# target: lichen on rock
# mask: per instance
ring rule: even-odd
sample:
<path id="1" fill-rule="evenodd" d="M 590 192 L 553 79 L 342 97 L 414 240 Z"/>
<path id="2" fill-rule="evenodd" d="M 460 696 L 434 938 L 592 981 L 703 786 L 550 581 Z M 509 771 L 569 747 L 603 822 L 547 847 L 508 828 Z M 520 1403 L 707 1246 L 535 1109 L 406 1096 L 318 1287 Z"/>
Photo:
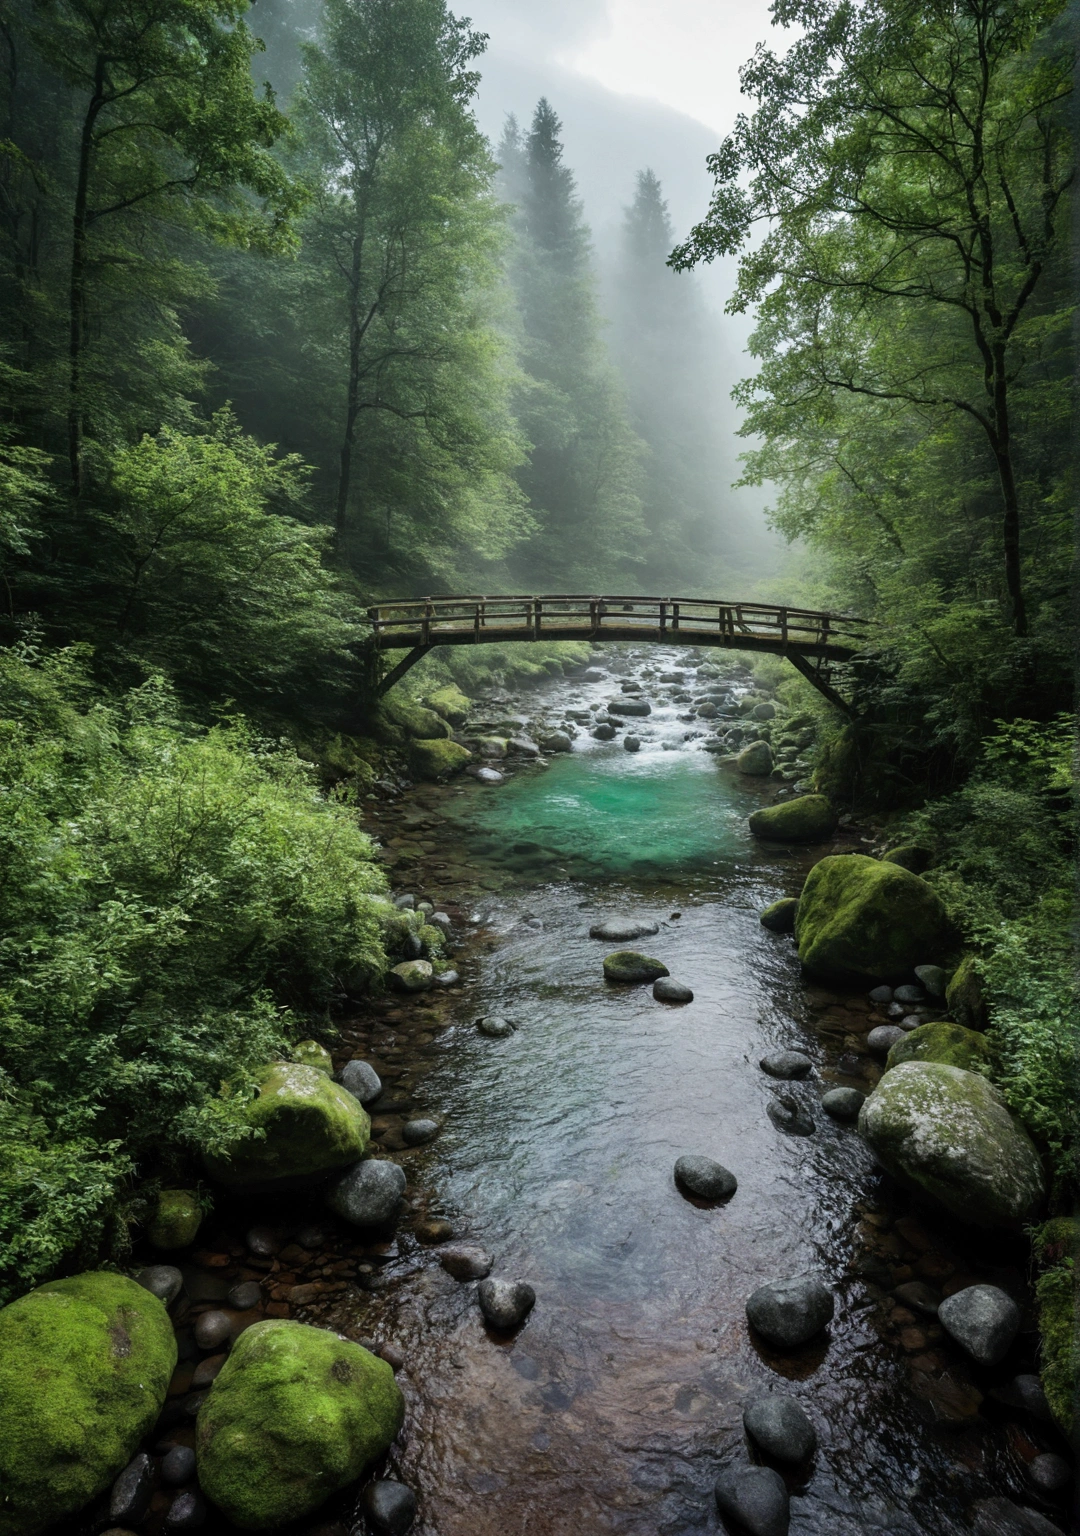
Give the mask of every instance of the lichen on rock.
<path id="1" fill-rule="evenodd" d="M 408 757 L 410 769 L 417 778 L 434 782 L 445 778 L 461 770 L 473 757 L 467 748 L 449 739 L 415 739 L 409 742 Z"/>
<path id="2" fill-rule="evenodd" d="M 250 1189 L 284 1187 L 302 1181 L 309 1181 L 359 1160 L 366 1148 L 370 1132 L 370 1118 L 356 1099 L 317 1067 L 279 1061 L 267 1067 L 261 1075 L 257 1095 L 246 1107 L 245 1118 L 253 1131 L 265 1134 L 241 1142 L 227 1155 L 207 1156 L 206 1163 L 211 1176 L 229 1186 Z"/>
<path id="3" fill-rule="evenodd" d="M 907 1061 L 925 1061 L 942 1063 L 992 1077 L 993 1055 L 984 1035 L 945 1020 L 924 1024 L 907 1033 L 891 1047 L 887 1059 L 887 1068 L 892 1069 Z"/>

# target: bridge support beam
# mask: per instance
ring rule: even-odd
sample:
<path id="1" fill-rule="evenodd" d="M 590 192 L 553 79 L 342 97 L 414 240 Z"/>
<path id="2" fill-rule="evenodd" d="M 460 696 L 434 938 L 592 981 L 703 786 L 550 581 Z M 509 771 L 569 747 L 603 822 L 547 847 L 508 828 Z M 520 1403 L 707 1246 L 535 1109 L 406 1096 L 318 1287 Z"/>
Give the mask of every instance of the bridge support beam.
<path id="1" fill-rule="evenodd" d="M 851 719 L 856 719 L 856 713 L 849 703 L 844 699 L 818 671 L 806 657 L 794 651 L 788 651 L 787 660 L 835 707 Z"/>
<path id="2" fill-rule="evenodd" d="M 381 698 L 420 660 L 432 649 L 436 647 L 433 642 L 416 646 L 388 673 L 380 680 L 376 692 L 376 696 Z"/>

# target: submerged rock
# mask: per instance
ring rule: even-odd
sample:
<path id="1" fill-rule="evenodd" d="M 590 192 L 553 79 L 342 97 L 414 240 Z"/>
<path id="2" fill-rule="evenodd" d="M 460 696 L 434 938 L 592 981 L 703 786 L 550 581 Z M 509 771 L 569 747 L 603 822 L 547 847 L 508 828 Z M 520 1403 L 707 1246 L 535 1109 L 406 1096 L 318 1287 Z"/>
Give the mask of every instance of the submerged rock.
<path id="1" fill-rule="evenodd" d="M 316 1068 L 290 1063 L 274 1063 L 261 1074 L 258 1096 L 245 1107 L 244 1117 L 253 1130 L 265 1132 L 264 1138 L 242 1141 L 229 1155 L 207 1156 L 205 1162 L 212 1177 L 233 1188 L 272 1190 L 300 1180 L 315 1180 L 362 1157 L 370 1132 L 370 1119 L 355 1097 Z"/>
<path id="2" fill-rule="evenodd" d="M 507 1330 L 517 1327 L 533 1308 L 536 1298 L 534 1288 L 527 1283 L 503 1278 L 484 1278 L 477 1287 L 477 1299 L 486 1320 L 494 1329 Z"/>
<path id="3" fill-rule="evenodd" d="M 799 903 L 797 898 L 782 898 L 765 908 L 760 915 L 760 923 L 772 932 L 788 934 L 794 933 L 796 916 Z"/>
<path id="4" fill-rule="evenodd" d="M 752 1398 L 744 1408 L 743 1422 L 746 1432 L 764 1452 L 778 1460 L 795 1463 L 804 1461 L 812 1455 L 817 1445 L 817 1436 L 813 1424 L 797 1399 L 779 1392 L 767 1392 Z"/>
<path id="5" fill-rule="evenodd" d="M 630 983 L 650 982 L 669 975 L 667 967 L 657 960 L 633 951 L 618 951 L 606 957 L 603 962 L 604 975 L 609 982 Z"/>
<path id="6" fill-rule="evenodd" d="M 767 1102 L 766 1112 L 776 1128 L 789 1135 L 806 1136 L 813 1134 L 815 1127 L 814 1121 L 808 1110 L 791 1095 L 778 1094 Z"/>
<path id="7" fill-rule="evenodd" d="M 863 855 L 843 855 L 823 858 L 810 870 L 801 895 L 795 929 L 800 960 L 813 974 L 844 980 L 887 980 L 908 973 L 929 954 L 947 949 L 953 934 L 944 908 L 936 892 L 921 879 L 896 865 L 882 863 Z"/>
<path id="8" fill-rule="evenodd" d="M 659 932 L 659 924 L 653 920 L 625 917 L 609 919 L 591 926 L 589 930 L 590 937 L 611 942 L 628 942 L 640 937 L 654 935 Z"/>
<path id="9" fill-rule="evenodd" d="M 800 1052 L 792 1050 L 784 1050 L 762 1058 L 759 1064 L 762 1070 L 771 1077 L 784 1080 L 792 1080 L 804 1078 L 812 1071 L 812 1063 L 809 1057 Z"/>
<path id="10" fill-rule="evenodd" d="M 833 1294 L 819 1277 L 805 1274 L 768 1283 L 755 1290 L 746 1303 L 746 1312 L 749 1322 L 768 1342 L 781 1349 L 796 1348 L 818 1335 L 833 1318 L 835 1307 Z"/>
<path id="11" fill-rule="evenodd" d="M 883 1166 L 903 1183 L 932 1196 L 963 1221 L 982 1227 L 1017 1228 L 1037 1213 L 1045 1197 L 1045 1178 L 1041 1161 L 1027 1133 L 1009 1111 L 999 1093 L 983 1075 L 938 1062 L 904 1062 L 886 1072 L 860 1112 L 859 1129 Z"/>
<path id="12" fill-rule="evenodd" d="M 755 1466 L 726 1469 L 717 1479 L 714 1492 L 719 1512 L 749 1536 L 787 1536 L 790 1517 L 790 1501 L 786 1486 L 780 1475 L 771 1468 Z"/>
<path id="13" fill-rule="evenodd" d="M 749 828 L 755 836 L 767 841 L 809 843 L 824 841 L 831 836 L 837 826 L 837 816 L 828 799 L 822 795 L 803 795 L 773 806 L 761 808 L 749 816 Z"/>
<path id="14" fill-rule="evenodd" d="M 479 1031 L 486 1036 L 493 1038 L 504 1038 L 515 1032 L 515 1025 L 506 1019 L 496 1016 L 486 1016 L 477 1020 L 476 1025 Z"/>
<path id="15" fill-rule="evenodd" d="M 1008 1352 L 1020 1328 L 1021 1314 L 1017 1305 L 1007 1293 L 992 1285 L 978 1284 L 954 1293 L 941 1302 L 937 1311 L 938 1320 L 954 1340 L 982 1366 L 996 1365 Z"/>
<path id="16" fill-rule="evenodd" d="M 674 1171 L 675 1183 L 700 1199 L 711 1200 L 729 1199 L 737 1190 L 737 1180 L 734 1174 L 713 1159 L 699 1154 L 685 1154 L 676 1161 Z"/>
<path id="17" fill-rule="evenodd" d="M 653 987 L 653 996 L 655 1000 L 670 1003 L 685 1004 L 694 1001 L 694 994 L 691 988 L 667 976 L 658 978 Z"/>

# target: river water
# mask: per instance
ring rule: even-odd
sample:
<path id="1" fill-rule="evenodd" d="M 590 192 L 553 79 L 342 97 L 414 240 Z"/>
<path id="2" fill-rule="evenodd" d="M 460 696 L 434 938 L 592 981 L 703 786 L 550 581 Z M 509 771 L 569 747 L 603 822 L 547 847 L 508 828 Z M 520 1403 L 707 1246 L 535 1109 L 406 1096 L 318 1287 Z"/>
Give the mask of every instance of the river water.
<path id="1" fill-rule="evenodd" d="M 443 1130 L 429 1147 L 402 1152 L 392 1115 L 375 1124 L 386 1148 L 406 1166 L 418 1203 L 495 1256 L 495 1273 L 530 1281 L 538 1298 L 527 1324 L 511 1339 L 487 1332 L 470 1285 L 454 1282 L 406 1231 L 383 1253 L 369 1294 L 348 1292 L 321 1314 L 333 1327 L 400 1345 L 410 1416 L 390 1468 L 420 1494 L 419 1536 L 666 1536 L 721 1529 L 710 1490 L 720 1467 L 752 1459 L 741 1428 L 741 1406 L 752 1391 L 771 1386 L 797 1395 L 817 1426 L 820 1446 L 812 1465 L 790 1474 L 793 1534 L 943 1536 L 971 1529 L 964 1513 L 978 1496 L 1022 1490 L 1022 1464 L 1035 1450 L 986 1395 L 996 1378 L 974 1378 L 935 1324 L 892 1310 L 891 1287 L 917 1277 L 949 1289 L 990 1277 L 1022 1294 L 1017 1254 L 977 1246 L 911 1209 L 876 1169 L 853 1128 L 832 1122 L 817 1101 L 834 1082 L 869 1088 L 877 1073 L 864 1048 L 868 1002 L 809 986 L 790 941 L 760 927 L 760 907 L 799 888 L 805 867 L 824 851 L 765 850 L 748 838 L 746 815 L 770 788 L 737 776 L 690 742 L 678 685 L 652 684 L 641 753 L 579 736 L 574 753 L 490 787 L 469 783 L 423 792 L 406 806 L 396 889 L 456 893 L 468 942 L 460 957 L 465 989 L 350 1022 L 348 1054 L 364 1054 L 397 1081 L 414 1113 L 437 1113 Z M 826 1336 L 792 1355 L 770 1355 L 747 1333 L 745 1298 L 766 1279 L 816 1271 L 836 1292 L 837 1314 Z M 588 937 L 589 924 L 618 913 L 657 920 L 660 933 L 638 943 L 695 990 L 688 1006 L 659 1004 L 648 987 L 611 987 L 601 976 L 606 945 Z M 705 1152 L 737 1174 L 739 1190 L 726 1206 L 708 1208 L 679 1194 L 671 1170 L 682 1152 Z M 613 695 L 607 679 L 595 685 L 553 684 L 529 709 L 552 718 Z M 765 1107 L 776 1091 L 794 1092 L 815 1118 L 814 1135 L 792 1138 L 773 1127 Z M 816 1063 L 810 1082 L 777 1085 L 757 1065 L 765 1053 L 794 1045 Z M 474 1024 L 483 1014 L 503 1014 L 518 1027 L 508 1039 L 489 1039 Z M 1000 1379 L 1022 1368 L 1030 1329 Z"/>

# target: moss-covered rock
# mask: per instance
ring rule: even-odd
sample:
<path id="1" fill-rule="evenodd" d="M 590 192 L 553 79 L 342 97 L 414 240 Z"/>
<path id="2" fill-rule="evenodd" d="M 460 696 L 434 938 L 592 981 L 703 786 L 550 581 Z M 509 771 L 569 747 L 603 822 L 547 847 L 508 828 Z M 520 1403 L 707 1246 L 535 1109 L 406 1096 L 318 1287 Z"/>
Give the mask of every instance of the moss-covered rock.
<path id="1" fill-rule="evenodd" d="M 456 685 L 451 684 L 437 690 L 426 697 L 425 704 L 442 718 L 455 727 L 462 725 L 466 719 L 471 708 L 471 701 Z"/>
<path id="2" fill-rule="evenodd" d="M 773 763 L 772 751 L 767 741 L 758 740 L 743 749 L 736 758 L 736 766 L 741 773 L 749 776 L 764 777 L 772 771 Z"/>
<path id="3" fill-rule="evenodd" d="M 188 1246 L 195 1239 L 204 1214 L 195 1191 L 182 1189 L 162 1189 L 158 1196 L 154 1213 L 147 1225 L 146 1234 L 150 1243 L 160 1250 L 173 1250 Z"/>
<path id="4" fill-rule="evenodd" d="M 985 1030 L 988 1023 L 988 1011 L 975 955 L 965 956 L 951 978 L 946 989 L 946 1004 L 953 1018 L 959 1023 L 972 1030 Z"/>
<path id="5" fill-rule="evenodd" d="M 450 725 L 433 710 L 428 709 L 412 700 L 391 692 L 380 701 L 379 724 L 382 734 L 397 742 L 410 739 L 423 740 L 448 738 L 451 733 Z"/>
<path id="6" fill-rule="evenodd" d="M 907 1061 L 926 1061 L 942 1063 L 991 1076 L 993 1065 L 992 1054 L 984 1036 L 955 1023 L 941 1021 L 922 1025 L 906 1034 L 891 1047 L 887 1059 L 887 1068 L 893 1068 Z"/>
<path id="7" fill-rule="evenodd" d="M 42 1285 L 0 1310 L 0 1536 L 29 1536 L 80 1510 L 112 1482 L 159 1416 L 177 1357 L 176 1340 L 165 1308 L 158 1298 L 126 1276 L 98 1271 Z"/>
<path id="8" fill-rule="evenodd" d="M 444 779 L 460 771 L 471 760 L 472 755 L 467 748 L 451 740 L 414 740 L 409 743 L 408 759 L 411 772 L 418 778 L 433 782 Z"/>
<path id="9" fill-rule="evenodd" d="M 428 960 L 409 960 L 392 967 L 388 974 L 389 984 L 397 991 L 408 993 L 417 993 L 429 990 L 433 983 L 434 975 L 432 966 Z"/>
<path id="10" fill-rule="evenodd" d="M 890 850 L 882 856 L 883 861 L 896 864 L 919 876 L 928 868 L 931 861 L 931 855 L 927 850 L 916 845 L 902 845 Z"/>
<path id="11" fill-rule="evenodd" d="M 227 1156 L 206 1157 L 210 1176 L 231 1187 L 268 1190 L 316 1181 L 322 1176 L 357 1161 L 365 1152 L 370 1133 L 370 1119 L 356 1099 L 319 1069 L 295 1063 L 274 1063 L 262 1073 L 258 1094 L 246 1107 L 245 1118 L 253 1131 L 265 1133 L 262 1138 L 243 1141 Z"/>
<path id="12" fill-rule="evenodd" d="M 650 982 L 669 975 L 668 968 L 661 962 L 634 951 L 620 951 L 608 955 L 603 962 L 604 977 L 609 981 L 623 983 Z"/>
<path id="13" fill-rule="evenodd" d="M 271 1530 L 312 1513 L 334 1492 L 347 1486 L 392 1443 L 404 1419 L 404 1402 L 390 1366 L 357 1344 L 326 1330 L 290 1321 L 269 1321 L 254 1324 L 240 1335 L 198 1415 L 196 1437 L 198 1476 L 203 1490 L 233 1524 L 248 1530 Z"/>
<path id="14" fill-rule="evenodd" d="M 783 898 L 771 904 L 760 913 L 760 921 L 763 926 L 774 932 L 789 934 L 794 933 L 795 921 L 799 903 L 798 898 Z"/>
<path id="15" fill-rule="evenodd" d="M 749 818 L 749 828 L 754 835 L 767 841 L 809 843 L 823 841 L 832 835 L 837 825 L 836 813 L 827 798 L 821 795 L 804 795 L 770 807 L 765 807 L 753 812 Z"/>
<path id="16" fill-rule="evenodd" d="M 333 1075 L 333 1063 L 331 1055 L 320 1043 L 312 1039 L 308 1039 L 295 1044 L 292 1049 L 292 1060 L 299 1064 L 312 1067 L 329 1075 Z"/>
<path id="17" fill-rule="evenodd" d="M 917 963 L 933 961 L 947 951 L 952 935 L 945 909 L 933 887 L 903 868 L 861 855 L 828 856 L 815 865 L 808 875 L 800 901 L 795 929 L 800 959 L 808 969 L 827 979 L 887 981 L 909 975 Z"/>
<path id="18" fill-rule="evenodd" d="M 999 1093 L 983 1074 L 936 1062 L 910 1060 L 887 1071 L 861 1109 L 858 1128 L 884 1167 L 902 1182 L 935 1198 L 962 1221 L 985 1228 L 1018 1228 L 1036 1214 L 1045 1197 L 1045 1178 L 1040 1159 L 1027 1133 L 1009 1111 Z"/>
<path id="19" fill-rule="evenodd" d="M 1080 1224 L 1073 1218 L 1061 1217 L 1047 1222 L 1035 1233 L 1035 1247 L 1040 1263 L 1045 1266 L 1035 1286 L 1040 1337 L 1040 1377 L 1051 1411 L 1064 1433 L 1072 1442 L 1080 1422 L 1080 1291 L 1077 1286 L 1080 1273 Z"/>
<path id="20" fill-rule="evenodd" d="M 441 958 L 445 947 L 445 936 L 441 929 L 432 924 L 425 923 L 418 930 L 418 936 L 422 945 L 424 956 L 429 959 L 434 960 Z"/>

